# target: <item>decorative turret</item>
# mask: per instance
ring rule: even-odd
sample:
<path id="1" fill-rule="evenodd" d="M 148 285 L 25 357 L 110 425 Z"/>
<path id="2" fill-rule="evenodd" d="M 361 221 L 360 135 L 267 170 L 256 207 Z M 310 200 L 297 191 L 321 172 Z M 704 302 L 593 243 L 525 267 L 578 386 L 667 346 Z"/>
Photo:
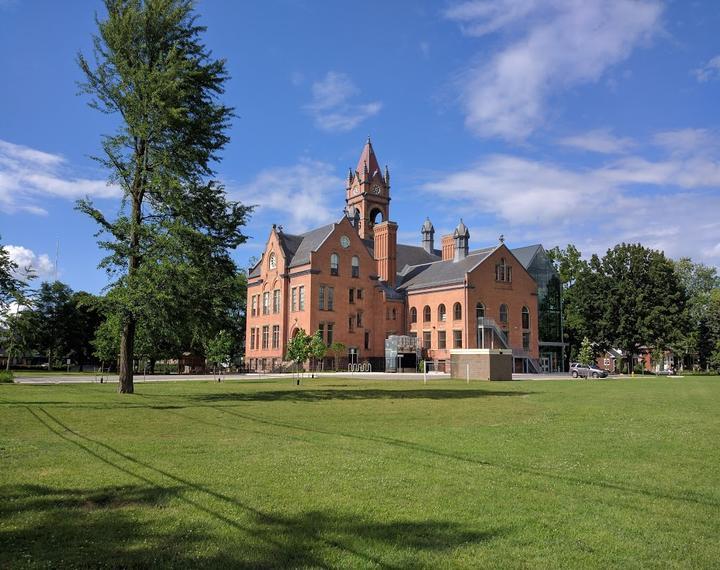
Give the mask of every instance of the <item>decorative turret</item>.
<path id="1" fill-rule="evenodd" d="M 385 169 L 384 180 L 386 185 L 389 189 L 390 183 L 390 175 L 389 170 L 387 165 L 386 164 Z"/>
<path id="2" fill-rule="evenodd" d="M 351 168 L 349 168 L 348 177 L 348 187 L 350 187 L 353 181 L 353 173 Z"/>
<path id="3" fill-rule="evenodd" d="M 360 219 L 360 212 L 356 207 L 352 205 L 346 208 L 346 215 L 352 225 L 355 229 L 359 229 Z"/>
<path id="4" fill-rule="evenodd" d="M 435 231 L 434 228 L 428 216 L 423 224 L 421 228 L 422 242 L 422 246 L 425 251 L 431 254 L 435 253 L 434 252 L 434 235 Z"/>
<path id="5" fill-rule="evenodd" d="M 453 238 L 455 243 L 454 257 L 454 261 L 458 261 L 463 259 L 467 256 L 469 249 L 469 238 L 470 236 L 469 231 L 461 219 L 453 234 Z"/>

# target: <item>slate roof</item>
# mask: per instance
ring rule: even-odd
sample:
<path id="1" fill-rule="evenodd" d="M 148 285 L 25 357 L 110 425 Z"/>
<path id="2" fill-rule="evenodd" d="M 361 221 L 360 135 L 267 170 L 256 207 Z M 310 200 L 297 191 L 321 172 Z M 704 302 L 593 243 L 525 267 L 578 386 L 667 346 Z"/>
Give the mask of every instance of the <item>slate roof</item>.
<path id="1" fill-rule="evenodd" d="M 511 249 L 511 251 L 521 264 L 527 269 L 530 265 L 535 256 L 543 247 L 539 244 L 531 245 L 519 248 Z"/>
<path id="2" fill-rule="evenodd" d="M 482 250 L 478 250 L 470 254 L 466 258 L 456 262 L 452 260 L 441 261 L 406 267 L 403 270 L 398 288 L 399 290 L 408 291 L 433 286 L 446 285 L 463 282 L 466 274 L 490 255 L 495 248 L 487 248 Z"/>
<path id="3" fill-rule="evenodd" d="M 284 233 L 280 233 L 280 243 L 287 260 L 289 260 L 289 268 L 295 267 L 309 263 L 311 252 L 316 250 L 334 229 L 335 224 L 328 224 L 305 233 L 297 235 Z M 250 270 L 249 278 L 259 276 L 260 272 L 260 262 Z"/>

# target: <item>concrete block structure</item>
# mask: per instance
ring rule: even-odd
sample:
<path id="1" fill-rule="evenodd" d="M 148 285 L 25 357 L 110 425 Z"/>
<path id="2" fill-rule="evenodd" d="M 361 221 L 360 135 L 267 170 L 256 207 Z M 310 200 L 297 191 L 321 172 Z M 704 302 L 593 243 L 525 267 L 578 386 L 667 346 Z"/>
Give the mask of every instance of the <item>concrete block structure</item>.
<path id="1" fill-rule="evenodd" d="M 371 142 L 368 138 L 355 169 L 349 171 L 345 189 L 346 208 L 340 220 L 299 235 L 286 233 L 280 225 L 272 225 L 261 259 L 248 271 L 246 362 L 251 369 L 272 370 L 282 365 L 288 341 L 300 328 L 311 334 L 318 331 L 328 346 L 337 341 L 348 347 L 341 363 L 370 361 L 375 371 L 385 369 L 385 340 L 394 334 L 416 336 L 424 357 L 437 369 L 449 369 L 451 349 L 509 349 L 512 354 L 512 367 L 517 371 L 541 371 L 539 325 L 542 321 L 538 299 L 538 282 L 529 270 L 545 261 L 544 271 L 559 283 L 540 245 L 510 250 L 501 238 L 495 246 L 470 250 L 470 231 L 461 220 L 451 235 L 441 237 L 441 249 L 435 249 L 435 230 L 429 218 L 421 225 L 418 246 L 397 243 L 398 225 L 390 219 L 391 186 L 389 168 L 381 170 Z M 545 279 L 540 290 L 549 289 Z"/>
<path id="2" fill-rule="evenodd" d="M 511 349 L 459 349 L 451 351 L 451 377 L 458 379 L 491 380 L 495 381 L 504 380 L 512 380 L 513 366 L 513 354 Z"/>

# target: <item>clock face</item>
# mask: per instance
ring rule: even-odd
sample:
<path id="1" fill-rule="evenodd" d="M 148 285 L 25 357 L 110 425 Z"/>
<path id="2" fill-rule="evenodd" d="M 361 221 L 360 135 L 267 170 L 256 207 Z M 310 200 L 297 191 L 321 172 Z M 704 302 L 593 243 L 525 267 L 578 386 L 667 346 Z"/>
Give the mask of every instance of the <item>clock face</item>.
<path id="1" fill-rule="evenodd" d="M 374 185 L 376 186 L 373 186 L 372 190 L 374 194 L 379 195 L 381 192 L 381 187 L 378 185 Z"/>
<path id="2" fill-rule="evenodd" d="M 347 249 L 350 245 L 350 240 L 348 236 L 344 235 L 340 237 L 340 243 L 343 248 Z"/>
<path id="3" fill-rule="evenodd" d="M 353 194 L 356 195 L 358 195 L 360 191 L 358 186 L 353 189 Z"/>

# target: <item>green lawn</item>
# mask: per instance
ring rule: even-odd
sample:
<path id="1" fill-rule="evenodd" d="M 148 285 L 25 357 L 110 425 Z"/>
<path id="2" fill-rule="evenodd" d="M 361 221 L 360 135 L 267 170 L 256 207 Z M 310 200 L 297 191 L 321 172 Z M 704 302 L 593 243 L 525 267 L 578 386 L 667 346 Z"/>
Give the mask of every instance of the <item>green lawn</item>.
<path id="1" fill-rule="evenodd" d="M 300 388 L 285 380 L 254 382 L 192 382 L 139 384 L 135 396 L 119 396 L 112 385 L 0 386 L 0 568 L 11 567 L 407 567 L 717 567 L 720 556 L 720 377 L 493 383 L 435 382 L 374 382 L 339 379 L 308 380 Z"/>

